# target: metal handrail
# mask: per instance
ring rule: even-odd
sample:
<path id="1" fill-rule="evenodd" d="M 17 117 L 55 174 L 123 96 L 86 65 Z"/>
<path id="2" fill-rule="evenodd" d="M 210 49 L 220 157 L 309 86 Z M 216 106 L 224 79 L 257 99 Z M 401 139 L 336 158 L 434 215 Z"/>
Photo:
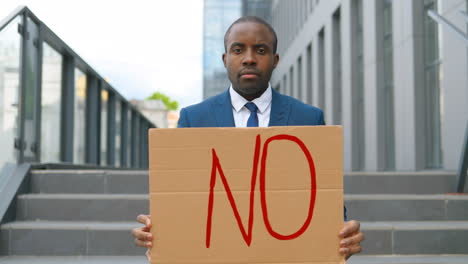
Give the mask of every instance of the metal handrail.
<path id="1" fill-rule="evenodd" d="M 18 7 L 6 17 L 5 18 L 0 20 L 0 31 L 1 31 L 12 21 L 19 15 L 20 15 L 25 11 L 23 10 L 28 9 L 24 6 L 20 6 Z"/>
<path id="2" fill-rule="evenodd" d="M 438 23 L 442 25 L 446 26 L 446 28 L 452 31 L 455 35 L 459 37 L 464 41 L 467 46 L 468 44 L 468 35 L 466 34 L 460 29 L 451 23 L 446 19 L 432 10 L 428 10 L 427 13 L 429 17 L 430 17 Z"/>
<path id="3" fill-rule="evenodd" d="M 456 192 L 460 193 L 464 192 L 467 174 L 468 166 L 468 120 L 465 130 L 465 134 L 464 143 L 462 147 L 461 155 L 454 188 Z M 454 33 L 454 34 L 462 39 L 468 48 L 468 35 L 461 30 L 446 19 L 432 10 L 427 11 L 428 16 Z M 468 21 L 468 15 L 465 11 L 460 11 L 460 14 Z"/>
<path id="4" fill-rule="evenodd" d="M 146 155 L 145 152 L 144 140 L 134 140 L 137 136 L 141 136 L 144 128 L 151 127 L 156 127 L 136 106 L 132 104 L 125 98 L 94 69 L 72 49 L 46 25 L 26 6 L 19 6 L 11 14 L 0 22 L 0 31 L 4 29 L 20 16 L 22 18 L 18 30 L 20 35 L 27 34 L 22 30 L 27 24 L 28 19 L 37 25 L 38 35 L 34 41 L 23 36 L 21 46 L 24 53 L 26 42 L 36 41 L 35 47 L 39 50 L 32 56 L 37 60 L 38 68 L 35 72 L 25 70 L 25 64 L 23 60 L 20 67 L 20 96 L 19 100 L 24 100 L 23 95 L 25 79 L 27 74 L 35 74 L 37 82 L 37 91 L 41 91 L 42 53 L 42 44 L 46 43 L 63 56 L 64 62 L 62 66 L 62 70 L 63 99 L 67 109 L 62 109 L 66 116 L 61 117 L 65 125 L 61 128 L 61 157 L 63 162 L 71 162 L 72 156 L 72 151 L 70 147 L 62 147 L 63 146 L 69 146 L 70 141 L 73 140 L 72 127 L 70 119 L 70 102 L 65 101 L 71 97 L 66 94 L 71 92 L 69 88 L 73 85 L 72 77 L 68 77 L 75 67 L 90 77 L 90 86 L 93 92 L 93 98 L 101 97 L 99 91 L 104 89 L 109 92 L 109 98 L 112 102 L 108 112 L 114 119 L 115 109 L 114 102 L 122 102 L 122 108 L 127 113 L 132 114 L 132 122 L 125 116 L 125 121 L 122 126 L 123 132 L 130 128 L 129 135 L 125 134 L 125 144 L 123 138 L 121 143 L 122 153 L 117 154 L 108 152 L 113 149 L 116 143 L 113 141 L 108 141 L 108 151 L 107 156 L 99 156 L 98 152 L 95 147 L 97 142 L 94 138 L 90 137 L 86 139 L 85 148 L 85 152 L 89 154 L 87 157 L 89 163 L 98 162 L 103 159 L 108 159 L 113 163 L 115 155 L 121 155 L 120 158 L 129 157 L 125 160 L 128 167 L 130 162 L 133 167 L 146 166 L 146 156 L 144 159 L 140 158 Z M 91 112 L 86 114 L 90 116 L 89 123 L 86 124 L 86 133 L 95 134 L 100 132 L 100 128 L 96 128 L 97 122 L 100 122 L 97 115 L 99 104 L 95 101 L 101 99 L 89 99 Z M 24 132 L 23 117 L 20 116 L 20 120 L 17 149 L 23 147 Z M 115 120 L 108 124 L 108 129 L 112 132 L 107 136 L 114 136 L 115 126 Z M 40 141 L 27 142 L 37 149 L 41 147 Z M 36 128 L 36 139 L 40 139 L 40 129 Z M 40 107 L 39 96 L 36 96 L 36 107 Z M 22 155 L 19 155 L 18 162 L 20 163 L 25 162 Z M 24 60 L 26 56 L 23 52 L 20 57 Z M 125 155 L 128 152 L 133 153 L 129 156 Z M 20 114 L 25 110 L 20 109 Z M 135 146 L 136 151 L 131 146 Z M 40 114 L 38 114 L 40 123 Z"/>

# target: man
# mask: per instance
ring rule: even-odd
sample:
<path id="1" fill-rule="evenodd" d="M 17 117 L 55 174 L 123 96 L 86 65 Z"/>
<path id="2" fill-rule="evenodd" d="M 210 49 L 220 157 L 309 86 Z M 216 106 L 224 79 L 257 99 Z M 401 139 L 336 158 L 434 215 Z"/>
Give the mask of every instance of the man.
<path id="1" fill-rule="evenodd" d="M 282 95 L 271 88 L 269 81 L 273 70 L 279 62 L 279 56 L 276 52 L 277 48 L 277 37 L 275 32 L 269 24 L 257 17 L 242 17 L 234 22 L 226 32 L 224 40 L 225 52 L 222 57 L 225 66 L 232 86 L 226 92 L 208 99 L 198 104 L 182 109 L 178 126 L 183 127 L 244 127 L 257 126 L 264 127 L 268 126 L 307 125 L 325 125 L 321 109 L 308 105 L 288 96 Z M 361 251 L 360 243 L 365 238 L 360 231 L 360 224 L 356 221 L 347 221 L 338 235 L 341 237 L 339 253 L 348 258 L 352 255 Z M 151 224 L 149 216 L 145 215 L 139 215 L 136 220 L 146 226 L 132 230 L 136 245 L 151 248 L 153 239 L 150 232 Z"/>

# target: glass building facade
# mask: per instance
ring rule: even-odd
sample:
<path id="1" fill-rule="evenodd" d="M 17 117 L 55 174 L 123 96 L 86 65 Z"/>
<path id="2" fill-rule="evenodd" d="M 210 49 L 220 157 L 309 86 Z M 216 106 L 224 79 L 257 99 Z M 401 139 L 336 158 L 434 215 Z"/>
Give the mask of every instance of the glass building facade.
<path id="1" fill-rule="evenodd" d="M 224 52 L 224 35 L 229 26 L 237 19 L 244 15 L 258 16 L 264 19 L 268 22 L 271 22 L 271 10 L 272 0 L 204 0 L 203 37 L 203 95 L 204 99 L 218 94 L 226 90 L 230 84 L 222 59 L 222 55 Z"/>
<path id="2" fill-rule="evenodd" d="M 242 14 L 244 15 L 251 16 L 255 16 L 259 17 L 263 19 L 269 23 L 271 23 L 271 9 L 273 1 L 271 0 L 243 0 L 242 3 Z"/>
<path id="3" fill-rule="evenodd" d="M 230 24 L 241 16 L 242 10 L 242 0 L 204 0 L 204 12 L 203 55 L 203 97 L 206 98 L 213 96 L 227 89 L 230 85 L 222 59 L 222 55 L 224 52 L 224 35 Z"/>

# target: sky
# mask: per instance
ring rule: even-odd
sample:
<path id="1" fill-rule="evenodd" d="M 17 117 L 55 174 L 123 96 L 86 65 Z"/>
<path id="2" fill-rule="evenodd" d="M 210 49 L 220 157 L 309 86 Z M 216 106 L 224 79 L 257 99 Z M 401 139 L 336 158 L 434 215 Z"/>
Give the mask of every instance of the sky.
<path id="1" fill-rule="evenodd" d="M 203 0 L 125 0 L 82 0 L 78 1 L 50 0 L 0 0 L 0 20 L 6 17 L 18 6 L 25 5 L 81 57 L 127 99 L 143 99 L 157 91 L 162 92 L 179 102 L 181 107 L 200 102 L 202 98 L 202 66 Z"/>

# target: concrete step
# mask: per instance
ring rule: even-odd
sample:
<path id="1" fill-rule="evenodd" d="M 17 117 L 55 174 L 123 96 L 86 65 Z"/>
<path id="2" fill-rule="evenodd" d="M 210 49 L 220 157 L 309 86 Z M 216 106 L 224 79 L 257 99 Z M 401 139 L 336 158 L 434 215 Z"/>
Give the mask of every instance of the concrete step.
<path id="1" fill-rule="evenodd" d="M 17 205 L 17 220 L 40 220 L 63 221 L 67 220 L 74 221 L 135 221 L 137 215 L 143 213 L 149 213 L 149 199 L 147 194 L 142 195 L 130 194 L 27 194 L 18 196 Z"/>
<path id="2" fill-rule="evenodd" d="M 345 195 L 345 204 L 347 208 L 348 215 L 348 219 L 354 219 L 362 221 L 429 221 L 452 220 L 468 220 L 468 195 L 403 195 L 387 194 L 385 195 Z"/>
<path id="3" fill-rule="evenodd" d="M 108 170 L 35 170 L 31 172 L 32 186 L 33 193 L 117 193 L 140 194 L 148 193 L 148 171 L 139 170 L 135 171 L 128 170 L 124 171 Z M 453 184 L 455 180 L 455 172 L 449 171 L 424 171 L 420 172 L 360 172 L 346 173 L 344 176 L 344 192 L 347 194 L 441 194 L 453 192 Z"/>
<path id="4" fill-rule="evenodd" d="M 143 256 L 146 249 L 135 246 L 131 234 L 131 229 L 137 227 L 139 223 L 133 222 L 117 222 L 111 223 L 107 222 L 51 221 L 19 221 L 5 224 L 0 227 L 0 255 L 37 256 L 104 256 L 108 255 L 121 256 Z"/>
<path id="5" fill-rule="evenodd" d="M 139 225 L 134 222 L 113 223 L 97 222 L 32 221 L 19 221 L 3 225 L 0 229 L 0 255 L 22 255 L 26 256 L 35 255 L 90 255 L 139 255 L 144 253 L 144 249 L 134 246 L 129 230 Z M 367 239 L 363 242 L 363 255 L 405 255 L 426 254 L 430 255 L 451 254 L 468 255 L 468 221 L 417 221 L 413 222 L 362 222 L 362 229 Z"/>
<path id="6" fill-rule="evenodd" d="M 148 193 L 149 180 L 148 179 L 148 171 L 142 170 L 57 170 L 34 170 L 30 173 L 31 177 L 31 187 L 33 193 L 91 193 L 102 194 L 106 193 L 111 194 L 144 194 Z"/>
<path id="7" fill-rule="evenodd" d="M 468 255 L 468 221 L 409 221 L 405 222 L 361 222 L 361 228 L 366 238 L 362 244 L 363 248 L 362 255 L 375 255 L 380 254 L 391 255 L 396 254 L 400 255 L 413 254 L 457 254 Z"/>
<path id="8" fill-rule="evenodd" d="M 468 263 L 468 255 L 377 255 L 365 256 L 355 255 L 348 260 L 346 264 L 464 264 Z"/>
<path id="9" fill-rule="evenodd" d="M 28 194 L 18 196 L 17 209 L 18 220 L 62 220 L 83 221 L 87 220 L 94 221 L 131 221 L 135 219 L 136 215 L 149 212 L 149 206 L 148 195 L 122 194 Z M 345 195 L 345 204 L 348 210 L 348 218 L 363 221 L 426 221 L 455 220 L 468 220 L 468 195 Z"/>
<path id="10" fill-rule="evenodd" d="M 441 194 L 454 192 L 455 172 L 453 171 L 420 171 L 416 172 L 358 172 L 346 173 L 344 177 L 344 192 L 347 194 Z"/>

